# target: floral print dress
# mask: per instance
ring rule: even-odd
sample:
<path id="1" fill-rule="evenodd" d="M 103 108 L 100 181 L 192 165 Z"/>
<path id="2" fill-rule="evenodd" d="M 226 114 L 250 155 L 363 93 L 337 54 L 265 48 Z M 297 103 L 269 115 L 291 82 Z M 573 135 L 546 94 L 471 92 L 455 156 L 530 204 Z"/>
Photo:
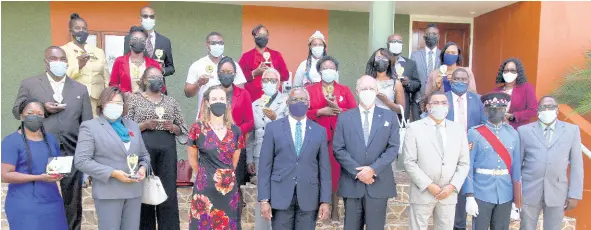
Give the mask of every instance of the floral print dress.
<path id="1" fill-rule="evenodd" d="M 189 139 L 187 144 L 198 148 L 198 169 L 191 203 L 190 216 L 191 217 L 190 226 L 190 230 L 236 230 L 239 224 L 238 211 L 240 200 L 236 178 L 233 168 L 232 162 L 232 158 L 235 151 L 244 148 L 245 143 L 239 127 L 234 125 L 228 129 L 224 138 L 220 140 L 213 130 L 207 125 L 197 121 L 192 126 L 189 133 Z"/>

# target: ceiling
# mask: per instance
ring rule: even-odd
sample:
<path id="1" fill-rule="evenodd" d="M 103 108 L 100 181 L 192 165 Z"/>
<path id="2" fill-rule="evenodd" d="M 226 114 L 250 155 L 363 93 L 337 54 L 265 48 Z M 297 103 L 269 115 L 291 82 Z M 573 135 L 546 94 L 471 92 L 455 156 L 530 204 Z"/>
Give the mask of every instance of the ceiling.
<path id="1" fill-rule="evenodd" d="M 517 1 L 395 1 L 395 10 L 397 14 L 422 15 L 465 17 L 472 18 L 511 4 Z M 348 11 L 369 12 L 372 1 L 214 1 L 208 1 L 206 2 L 216 3 L 242 5 L 255 5 L 264 6 L 287 7 L 296 8 L 319 9 Z"/>

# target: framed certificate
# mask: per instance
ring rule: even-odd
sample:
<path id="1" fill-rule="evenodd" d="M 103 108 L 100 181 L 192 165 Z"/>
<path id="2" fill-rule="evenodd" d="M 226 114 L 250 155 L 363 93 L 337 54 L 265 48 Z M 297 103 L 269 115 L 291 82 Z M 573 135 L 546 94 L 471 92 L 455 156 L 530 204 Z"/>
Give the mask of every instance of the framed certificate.
<path id="1" fill-rule="evenodd" d="M 105 55 L 109 69 L 109 72 L 111 72 L 113 64 L 116 58 L 123 56 L 125 44 L 124 43 L 124 39 L 127 33 L 123 32 L 103 32 L 102 35 L 103 37 L 101 46 L 105 52 Z"/>
<path id="2" fill-rule="evenodd" d="M 47 174 L 68 174 L 71 172 L 74 158 L 73 156 L 60 156 L 58 157 L 50 157 L 47 164 L 46 171 Z"/>

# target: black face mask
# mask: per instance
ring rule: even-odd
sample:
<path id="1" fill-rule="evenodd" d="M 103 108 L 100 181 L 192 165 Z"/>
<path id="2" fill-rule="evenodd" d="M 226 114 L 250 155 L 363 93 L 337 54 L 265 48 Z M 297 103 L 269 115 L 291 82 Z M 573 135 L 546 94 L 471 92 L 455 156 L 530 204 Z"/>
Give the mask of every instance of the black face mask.
<path id="1" fill-rule="evenodd" d="M 234 80 L 235 76 L 234 74 L 225 74 L 219 73 L 218 76 L 219 76 L 219 80 L 221 84 L 224 88 L 227 88 L 231 86 Z"/>
<path id="2" fill-rule="evenodd" d="M 430 48 L 433 47 L 437 46 L 438 42 L 438 37 L 436 36 L 426 36 L 424 37 L 426 45 L 426 46 Z"/>
<path id="3" fill-rule="evenodd" d="M 137 41 L 135 41 L 130 44 L 130 46 L 132 51 L 137 54 L 144 52 L 145 48 L 145 43 Z"/>
<path id="4" fill-rule="evenodd" d="M 255 43 L 258 47 L 263 48 L 267 46 L 268 42 L 268 37 L 255 37 Z"/>
<path id="5" fill-rule="evenodd" d="M 45 118 L 37 115 L 28 115 L 24 117 L 23 121 L 25 128 L 33 132 L 35 132 L 39 130 L 43 124 L 44 119 Z"/>
<path id="6" fill-rule="evenodd" d="M 384 59 L 379 60 L 374 62 L 374 67 L 375 67 L 377 72 L 386 72 L 389 65 L 389 61 Z"/>
<path id="7" fill-rule="evenodd" d="M 164 84 L 163 80 L 159 79 L 152 79 L 148 81 L 149 85 L 149 90 L 152 92 L 159 92 L 161 91 Z"/>
<path id="8" fill-rule="evenodd" d="M 85 31 L 81 31 L 73 33 L 72 34 L 73 38 L 78 42 L 83 44 L 87 42 L 86 41 L 89 35 L 89 33 Z"/>
<path id="9" fill-rule="evenodd" d="M 489 121 L 494 124 L 498 124 L 504 119 L 506 111 L 506 109 L 502 108 L 486 108 L 487 113 Z"/>
<path id="10" fill-rule="evenodd" d="M 226 111 L 227 107 L 226 103 L 218 102 L 210 105 L 210 109 L 214 116 L 219 117 L 224 115 Z"/>

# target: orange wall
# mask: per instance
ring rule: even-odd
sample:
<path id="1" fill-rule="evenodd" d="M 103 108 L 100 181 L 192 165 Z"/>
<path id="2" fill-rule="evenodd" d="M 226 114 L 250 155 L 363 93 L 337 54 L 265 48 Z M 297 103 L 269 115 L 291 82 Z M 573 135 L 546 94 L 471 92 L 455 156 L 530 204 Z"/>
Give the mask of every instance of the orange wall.
<path id="1" fill-rule="evenodd" d="M 473 71 L 475 75 L 478 91 L 482 94 L 489 92 L 493 89 L 497 73 L 501 63 L 506 59 L 512 57 L 519 58 L 523 63 L 528 81 L 535 85 L 537 76 L 538 60 L 538 45 L 540 26 L 539 22 L 541 5 L 540 2 L 518 2 L 477 17 L 474 20 L 473 55 Z"/>
<path id="2" fill-rule="evenodd" d="M 71 14 L 75 12 L 79 14 L 87 22 L 89 30 L 93 30 L 114 32 L 118 31 L 127 33 L 132 25 L 139 25 L 139 12 L 142 7 L 149 5 L 149 2 L 145 1 L 123 2 L 90 2 L 70 2 L 50 1 L 50 23 L 52 34 L 52 45 L 56 45 L 60 46 L 65 44 L 71 40 L 68 25 Z"/>
<path id="3" fill-rule="evenodd" d="M 307 40 L 317 30 L 322 31 L 329 48 L 328 33 L 328 10 L 320 10 L 289 8 L 257 6 L 243 6 L 242 19 L 242 48 L 243 52 L 250 50 L 255 46 L 253 37 L 251 32 L 254 27 L 259 24 L 263 24 L 269 31 L 269 42 L 268 47 L 279 51 L 283 56 L 289 70 L 294 75 L 297 68 L 300 63 L 307 58 L 308 52 Z"/>

